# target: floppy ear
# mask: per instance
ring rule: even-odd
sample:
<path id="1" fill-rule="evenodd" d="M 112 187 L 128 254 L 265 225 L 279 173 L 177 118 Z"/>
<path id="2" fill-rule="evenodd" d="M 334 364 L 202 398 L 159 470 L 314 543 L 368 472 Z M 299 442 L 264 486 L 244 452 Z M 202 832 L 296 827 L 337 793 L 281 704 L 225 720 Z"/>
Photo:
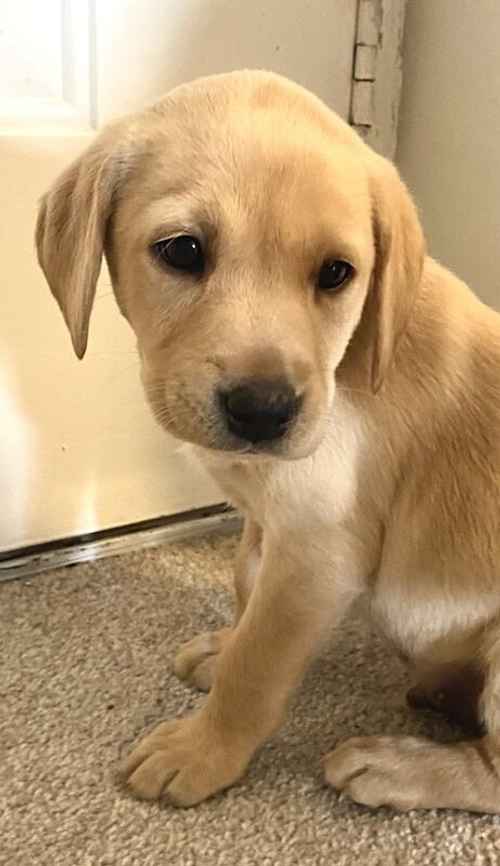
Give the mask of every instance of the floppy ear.
<path id="1" fill-rule="evenodd" d="M 52 292 L 60 307 L 70 332 L 75 353 L 81 360 L 86 352 L 89 321 L 102 259 L 108 222 L 112 211 L 114 194 L 124 172 L 124 162 L 117 153 L 116 138 L 107 130 L 72 164 L 64 172 L 41 200 L 36 229 L 36 243 L 39 262 Z"/>
<path id="2" fill-rule="evenodd" d="M 372 278 L 371 293 L 373 293 L 374 325 L 375 329 L 371 371 L 371 385 L 374 393 L 380 389 L 389 367 L 400 338 L 408 324 L 421 280 L 425 249 L 425 242 L 415 206 L 395 167 L 382 157 L 375 156 L 371 176 L 372 202 L 372 215 L 375 249 L 375 262 Z"/>

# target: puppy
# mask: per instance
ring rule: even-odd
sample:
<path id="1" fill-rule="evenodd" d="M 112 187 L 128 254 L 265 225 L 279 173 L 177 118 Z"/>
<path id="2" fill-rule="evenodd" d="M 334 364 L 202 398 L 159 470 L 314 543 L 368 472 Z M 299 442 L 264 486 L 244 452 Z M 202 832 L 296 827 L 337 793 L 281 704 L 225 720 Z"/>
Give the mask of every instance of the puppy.
<path id="1" fill-rule="evenodd" d="M 40 264 L 67 323 L 77 356 L 83 358 L 98 273 L 105 253 L 119 308 L 137 335 L 145 392 L 160 425 L 191 445 L 246 520 L 237 564 L 235 626 L 196 638 L 180 650 L 175 667 L 180 678 L 211 692 L 201 710 L 186 720 L 162 723 L 133 750 L 123 770 L 132 792 L 144 799 L 166 797 L 175 805 L 192 806 L 235 782 L 244 772 L 257 748 L 281 725 L 290 698 L 308 664 L 359 594 L 368 593 L 372 614 L 410 666 L 414 682 L 411 701 L 436 705 L 484 726 L 484 735 L 446 746 L 411 737 L 352 738 L 325 757 L 326 781 L 361 804 L 407 809 L 445 807 L 500 813 L 500 316 L 480 303 L 466 286 L 427 255 L 416 210 L 393 165 L 371 151 L 348 125 L 302 88 L 270 73 L 247 71 L 205 78 L 176 89 L 146 111 L 113 124 L 66 170 L 42 200 L 36 234 Z"/>

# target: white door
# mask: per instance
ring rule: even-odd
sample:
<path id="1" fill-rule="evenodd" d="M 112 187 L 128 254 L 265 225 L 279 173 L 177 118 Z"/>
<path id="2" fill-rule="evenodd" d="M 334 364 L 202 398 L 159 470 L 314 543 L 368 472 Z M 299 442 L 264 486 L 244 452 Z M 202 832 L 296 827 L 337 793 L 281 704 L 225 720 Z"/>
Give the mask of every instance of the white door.
<path id="1" fill-rule="evenodd" d="M 0 492 L 0 552 L 190 510 L 222 501 L 221 493 L 201 469 L 191 465 L 153 422 L 142 398 L 133 335 L 115 307 L 107 274 L 102 274 L 86 359 L 79 363 L 73 356 L 62 319 L 34 259 L 33 234 L 37 200 L 55 176 L 111 117 L 139 108 L 178 83 L 198 75 L 244 67 L 267 67 L 288 75 L 314 90 L 346 118 L 349 111 L 357 3 L 351 0 L 154 0 L 0 0 Z"/>

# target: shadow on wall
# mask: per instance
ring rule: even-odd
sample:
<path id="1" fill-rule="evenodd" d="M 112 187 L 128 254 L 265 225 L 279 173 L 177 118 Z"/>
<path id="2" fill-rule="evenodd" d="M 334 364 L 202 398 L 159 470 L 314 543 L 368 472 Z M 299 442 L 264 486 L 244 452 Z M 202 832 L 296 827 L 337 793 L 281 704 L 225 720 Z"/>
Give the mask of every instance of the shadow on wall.
<path id="1" fill-rule="evenodd" d="M 408 0 L 403 55 L 403 84 L 399 128 L 397 162 L 420 207 L 431 253 L 465 280 L 483 301 L 500 310 L 500 32 L 500 5 L 497 0 L 482 0 L 478 15 L 478 4 L 443 0 L 437 3 Z"/>
<path id="2" fill-rule="evenodd" d="M 238 3 L 228 0 L 172 0 L 168 4 L 150 0 L 137 5 L 136 12 L 129 3 L 126 14 L 120 14 L 122 0 L 109 0 L 98 13 L 99 57 L 112 56 L 114 66 L 127 70 L 128 87 L 124 89 L 122 77 L 106 75 L 106 69 L 98 70 L 99 115 L 100 123 L 128 111 L 137 110 L 179 84 L 199 76 L 245 68 L 266 68 L 293 78 L 316 93 L 343 115 L 347 117 L 350 95 L 346 82 L 351 76 L 356 7 L 352 0 L 287 0 L 256 0 Z M 140 38 L 130 41 L 130 30 L 136 15 Z"/>

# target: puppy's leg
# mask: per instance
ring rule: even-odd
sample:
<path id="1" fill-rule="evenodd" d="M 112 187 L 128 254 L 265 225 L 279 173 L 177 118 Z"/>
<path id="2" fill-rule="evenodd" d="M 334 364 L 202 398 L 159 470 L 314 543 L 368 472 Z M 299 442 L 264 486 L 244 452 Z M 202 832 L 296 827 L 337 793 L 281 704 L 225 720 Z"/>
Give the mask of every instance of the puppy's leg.
<path id="1" fill-rule="evenodd" d="M 281 724 L 291 692 L 300 681 L 308 663 L 329 631 L 329 626 L 341 617 L 357 592 L 345 587 L 346 562 L 342 562 L 344 586 L 336 580 L 335 565 L 328 556 L 307 566 L 303 557 L 311 552 L 304 543 L 296 544 L 293 554 L 289 557 L 287 547 L 271 548 L 264 542 L 262 566 L 248 604 L 239 622 L 227 642 L 217 665 L 214 684 L 204 707 L 193 716 L 173 723 L 163 723 L 135 748 L 125 764 L 124 774 L 132 791 L 141 798 L 154 799 L 166 795 L 174 804 L 186 806 L 193 805 L 233 783 L 243 774 L 254 752 Z"/>
<path id="2" fill-rule="evenodd" d="M 326 780 L 338 790 L 346 793 L 356 802 L 371 807 L 390 806 L 400 810 L 446 808 L 481 812 L 500 813 L 500 736 L 489 735 L 481 739 L 462 742 L 450 745 L 443 745 L 415 737 L 371 737 L 350 739 L 331 753 L 326 760 Z"/>
<path id="3" fill-rule="evenodd" d="M 326 757 L 326 780 L 336 788 L 348 794 L 357 802 L 372 807 L 387 805 L 403 810 L 423 808 L 450 808 L 500 814 L 500 650 L 487 659 L 488 669 L 481 701 L 481 718 L 488 733 L 484 737 L 447 745 L 437 744 L 422 738 L 408 737 L 370 737 L 349 739 Z"/>
<path id="4" fill-rule="evenodd" d="M 175 661 L 174 670 L 178 677 L 203 691 L 209 691 L 212 685 L 218 657 L 230 638 L 233 628 L 224 628 L 217 631 L 202 634 L 189 641 L 180 648 Z M 236 603 L 234 629 L 239 621 L 245 609 L 253 587 L 260 562 L 262 538 L 262 532 L 256 522 L 246 519 L 234 568 L 234 580 Z"/>

